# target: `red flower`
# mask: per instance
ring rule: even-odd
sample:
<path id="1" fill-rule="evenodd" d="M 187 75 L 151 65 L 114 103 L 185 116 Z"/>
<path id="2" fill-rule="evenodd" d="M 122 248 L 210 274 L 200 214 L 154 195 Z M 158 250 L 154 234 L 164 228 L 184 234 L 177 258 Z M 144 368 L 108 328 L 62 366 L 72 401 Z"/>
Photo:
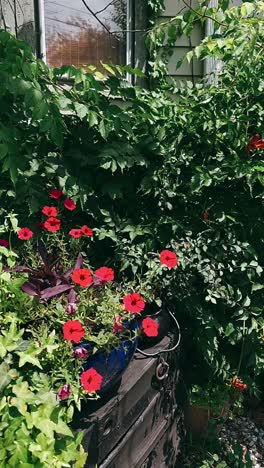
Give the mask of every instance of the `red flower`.
<path id="1" fill-rule="evenodd" d="M 62 386 L 59 391 L 57 396 L 59 400 L 64 399 L 69 397 L 71 392 L 71 388 L 70 384 L 65 384 L 67 385 Z"/>
<path id="2" fill-rule="evenodd" d="M 94 274 L 101 280 L 104 282 L 111 281 L 115 280 L 114 279 L 114 270 L 110 268 L 104 267 L 100 267 L 100 268 L 96 270 Z"/>
<path id="3" fill-rule="evenodd" d="M 56 189 L 52 190 L 50 192 L 50 197 L 54 199 L 59 199 L 63 194 L 64 193 L 60 190 Z"/>
<path id="4" fill-rule="evenodd" d="M 239 379 L 235 377 L 232 381 L 231 385 L 236 388 L 241 392 L 243 392 L 247 387 L 248 386 Z"/>
<path id="5" fill-rule="evenodd" d="M 6 249 L 9 245 L 8 241 L 7 241 L 3 239 L 1 240 L 0 241 L 0 246 L 6 247 Z"/>
<path id="6" fill-rule="evenodd" d="M 60 226 L 61 222 L 60 220 L 54 217 L 49 217 L 44 223 L 44 228 L 48 230 L 50 232 L 54 232 L 60 230 Z"/>
<path id="7" fill-rule="evenodd" d="M 248 155 L 250 151 L 253 151 L 259 149 L 264 149 L 264 140 L 261 140 L 259 134 L 257 134 L 253 136 L 248 143 L 246 148 L 247 150 Z"/>
<path id="8" fill-rule="evenodd" d="M 203 216 L 203 220 L 206 221 L 209 219 L 209 215 L 208 211 L 204 211 Z"/>
<path id="9" fill-rule="evenodd" d="M 85 225 L 84 224 L 81 228 L 81 231 L 84 236 L 92 236 L 93 234 L 93 233 L 92 229 Z"/>
<path id="10" fill-rule="evenodd" d="M 158 336 L 158 325 L 154 320 L 149 317 L 146 317 L 142 322 L 142 327 L 145 334 L 149 337 L 154 337 Z"/>
<path id="11" fill-rule="evenodd" d="M 85 391 L 90 392 L 92 392 L 100 390 L 102 383 L 103 377 L 93 368 L 91 368 L 81 374 L 81 382 L 83 387 Z"/>
<path id="12" fill-rule="evenodd" d="M 84 347 L 81 346 L 76 348 L 75 349 L 73 353 L 75 358 L 79 359 L 83 359 L 87 357 L 88 355 L 88 350 Z"/>
<path id="13" fill-rule="evenodd" d="M 57 210 L 55 207 L 52 207 L 44 206 L 42 210 L 42 213 L 48 217 L 56 217 L 58 215 Z"/>
<path id="14" fill-rule="evenodd" d="M 72 281 L 77 284 L 78 284 L 82 287 L 86 287 L 92 283 L 93 279 L 92 280 L 92 275 L 89 269 L 85 268 L 81 268 L 83 269 L 75 269 L 72 275 Z"/>
<path id="15" fill-rule="evenodd" d="M 69 210 L 72 211 L 76 208 L 76 205 L 73 200 L 66 198 L 64 201 L 64 207 Z"/>
<path id="16" fill-rule="evenodd" d="M 126 310 L 133 313 L 139 313 L 144 309 L 145 305 L 145 303 L 142 297 L 139 293 L 133 293 L 128 295 L 123 298 L 124 305 Z"/>
<path id="17" fill-rule="evenodd" d="M 127 328 L 122 325 L 122 320 L 120 316 L 115 316 L 114 319 L 114 323 L 113 332 L 115 333 L 122 330 L 126 329 Z"/>
<path id="18" fill-rule="evenodd" d="M 175 253 L 169 250 L 163 250 L 160 254 L 160 262 L 170 268 L 176 267 L 178 263 L 178 259 Z"/>
<path id="19" fill-rule="evenodd" d="M 29 228 L 25 227 L 26 228 L 21 228 L 18 232 L 18 237 L 19 239 L 27 241 L 28 240 L 33 236 L 33 233 Z"/>
<path id="20" fill-rule="evenodd" d="M 75 320 L 71 321 L 68 321 L 64 323 L 63 328 L 64 339 L 67 340 L 72 341 L 78 344 L 85 334 L 85 331 L 82 325 L 79 321 Z"/>
<path id="21" fill-rule="evenodd" d="M 80 229 L 72 229 L 69 231 L 69 235 L 74 238 L 76 239 L 81 237 L 82 235 L 82 233 Z"/>

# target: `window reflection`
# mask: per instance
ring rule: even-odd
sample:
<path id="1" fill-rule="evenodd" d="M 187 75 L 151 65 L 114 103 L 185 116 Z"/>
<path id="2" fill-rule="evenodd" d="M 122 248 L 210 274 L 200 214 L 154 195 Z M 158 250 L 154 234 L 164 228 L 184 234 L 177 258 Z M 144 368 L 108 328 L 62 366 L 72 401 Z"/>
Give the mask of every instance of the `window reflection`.
<path id="1" fill-rule="evenodd" d="M 125 33 L 121 33 L 126 29 L 126 0 L 84 0 L 91 12 L 86 8 L 82 0 L 44 0 L 45 22 L 46 51 L 47 63 L 53 67 L 58 67 L 64 65 L 74 65 L 78 67 L 85 67 L 85 65 L 94 65 L 99 69 L 101 68 L 100 61 L 107 63 L 125 64 L 126 56 L 126 46 Z"/>

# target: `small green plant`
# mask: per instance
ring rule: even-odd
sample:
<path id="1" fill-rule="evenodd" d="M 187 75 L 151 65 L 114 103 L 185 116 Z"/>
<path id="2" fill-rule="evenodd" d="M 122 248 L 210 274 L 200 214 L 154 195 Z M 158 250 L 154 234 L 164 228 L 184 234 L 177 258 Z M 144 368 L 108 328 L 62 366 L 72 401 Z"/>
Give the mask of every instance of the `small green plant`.
<path id="1" fill-rule="evenodd" d="M 81 446 L 82 434 L 74 435 L 69 427 L 73 414 L 73 407 L 61 406 L 52 388 L 52 383 L 48 373 L 42 372 L 39 358 L 41 353 L 51 355 L 57 345 L 54 344 L 54 337 L 43 337 L 43 342 L 41 348 L 31 344 L 30 349 L 26 346 L 23 337 L 23 332 L 17 319 L 9 315 L 1 321 L 2 327 L 0 335 L 0 389 L 1 393 L 0 406 L 1 410 L 0 427 L 1 440 L 0 445 L 0 465 L 8 467 L 26 466 L 55 467 L 71 467 L 73 463 L 76 468 L 85 466 L 86 455 Z"/>

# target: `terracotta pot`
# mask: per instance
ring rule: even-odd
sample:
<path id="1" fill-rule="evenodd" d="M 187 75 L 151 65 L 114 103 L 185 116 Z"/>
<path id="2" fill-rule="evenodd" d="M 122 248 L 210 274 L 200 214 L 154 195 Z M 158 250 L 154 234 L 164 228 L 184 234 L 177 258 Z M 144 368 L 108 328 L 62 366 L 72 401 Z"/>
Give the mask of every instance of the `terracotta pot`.
<path id="1" fill-rule="evenodd" d="M 215 415 L 210 408 L 202 407 L 193 404 L 189 404 L 185 407 L 184 412 L 184 417 L 185 425 L 186 429 L 192 433 L 196 437 L 207 437 L 208 426 L 210 421 L 215 420 L 219 418 L 225 418 L 229 411 L 231 405 L 231 401 L 227 401 L 224 405 L 219 415 Z M 217 432 L 221 431 L 223 424 L 218 424 L 216 427 Z"/>

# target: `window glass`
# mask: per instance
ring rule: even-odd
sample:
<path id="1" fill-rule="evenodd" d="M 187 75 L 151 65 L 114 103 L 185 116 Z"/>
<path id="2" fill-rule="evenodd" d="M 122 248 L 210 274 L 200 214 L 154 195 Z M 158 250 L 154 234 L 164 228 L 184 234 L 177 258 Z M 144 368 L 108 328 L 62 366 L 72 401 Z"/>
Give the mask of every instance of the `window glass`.
<path id="1" fill-rule="evenodd" d="M 44 0 L 45 39 L 46 45 L 46 56 L 47 64 L 53 67 L 58 67 L 64 65 L 74 65 L 78 67 L 85 67 L 85 65 L 94 65 L 100 69 L 100 62 L 119 64 L 125 64 L 126 60 L 126 36 L 125 32 L 127 20 L 127 0 Z"/>

